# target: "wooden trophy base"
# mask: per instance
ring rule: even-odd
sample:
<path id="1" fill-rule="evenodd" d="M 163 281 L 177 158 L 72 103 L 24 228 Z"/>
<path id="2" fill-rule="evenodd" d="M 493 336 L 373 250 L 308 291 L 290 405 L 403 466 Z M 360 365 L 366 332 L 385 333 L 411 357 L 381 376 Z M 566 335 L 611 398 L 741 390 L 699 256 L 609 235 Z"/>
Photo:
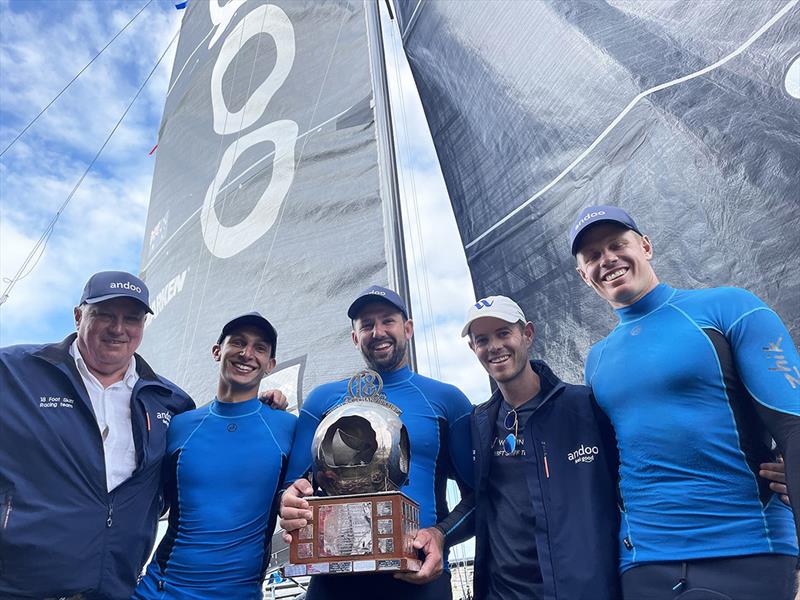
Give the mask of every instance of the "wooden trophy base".
<path id="1" fill-rule="evenodd" d="M 285 577 L 325 574 L 346 574 L 372 572 L 414 572 L 419 570 L 421 563 L 412 545 L 419 527 L 419 505 L 401 492 L 394 491 L 368 494 L 306 498 L 313 513 L 312 521 L 303 529 L 293 532 L 290 547 L 290 562 L 281 569 Z"/>

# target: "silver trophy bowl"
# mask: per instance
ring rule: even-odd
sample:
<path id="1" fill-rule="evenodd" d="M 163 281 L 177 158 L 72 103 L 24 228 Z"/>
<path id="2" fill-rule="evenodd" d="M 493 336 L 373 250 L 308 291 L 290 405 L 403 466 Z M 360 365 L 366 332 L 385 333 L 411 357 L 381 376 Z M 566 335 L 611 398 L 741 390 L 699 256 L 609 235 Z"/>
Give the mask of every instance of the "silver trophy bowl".
<path id="1" fill-rule="evenodd" d="M 398 490 L 408 479 L 410 459 L 410 444 L 407 430 L 397 414 L 390 408 L 378 402 L 365 399 L 345 403 L 330 412 L 319 424 L 312 442 L 313 467 L 315 480 L 328 495 L 347 495 Z"/>

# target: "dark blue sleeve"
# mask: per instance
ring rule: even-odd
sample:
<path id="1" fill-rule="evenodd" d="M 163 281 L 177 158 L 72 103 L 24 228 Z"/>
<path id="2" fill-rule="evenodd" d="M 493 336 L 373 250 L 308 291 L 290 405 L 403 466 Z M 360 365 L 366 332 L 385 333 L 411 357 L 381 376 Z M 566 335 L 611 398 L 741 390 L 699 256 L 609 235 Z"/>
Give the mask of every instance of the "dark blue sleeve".
<path id="1" fill-rule="evenodd" d="M 474 518 L 475 504 L 473 488 L 474 480 L 470 418 L 473 406 L 459 389 L 451 386 L 447 404 L 448 436 L 448 447 L 452 469 L 451 476 L 459 487 L 461 500 L 436 526 L 445 536 L 447 546 L 451 547 L 468 539 L 474 535 Z"/>
<path id="2" fill-rule="evenodd" d="M 800 538 L 800 356 L 788 331 L 778 316 L 758 298 L 742 290 L 736 290 L 736 301 L 725 306 L 736 307 L 741 314 L 729 324 L 724 334 L 730 344 L 737 370 L 747 390 L 756 403 L 756 411 L 784 457 L 787 487 L 795 519 L 797 533 Z"/>
<path id="3" fill-rule="evenodd" d="M 448 421 L 448 442 L 451 462 L 454 468 L 454 476 L 460 487 L 465 486 L 470 490 L 474 487 L 474 479 L 472 459 L 472 450 L 470 424 L 470 417 L 472 409 L 472 405 L 464 394 L 458 388 L 453 388 L 453 394 L 449 408 Z M 466 491 L 462 488 L 462 497 Z"/>

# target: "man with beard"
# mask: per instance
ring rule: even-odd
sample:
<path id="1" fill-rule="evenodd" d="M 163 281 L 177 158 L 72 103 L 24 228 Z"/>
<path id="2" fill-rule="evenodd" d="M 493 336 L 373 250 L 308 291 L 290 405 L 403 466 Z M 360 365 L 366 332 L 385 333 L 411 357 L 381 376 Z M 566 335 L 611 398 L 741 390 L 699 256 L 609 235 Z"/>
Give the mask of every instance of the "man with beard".
<path id="1" fill-rule="evenodd" d="M 408 431 L 411 449 L 411 462 L 408 482 L 400 489 L 420 505 L 420 530 L 413 544 L 426 555 L 418 573 L 391 575 L 384 573 L 337 576 L 319 575 L 312 577 L 307 600 L 371 599 L 379 597 L 383 600 L 399 599 L 446 600 L 452 596 L 449 572 L 440 577 L 447 554 L 445 547 L 462 540 L 469 515 L 463 510 L 464 500 L 448 514 L 445 492 L 448 477 L 456 479 L 463 493 L 469 495 L 471 480 L 471 452 L 469 432 L 469 417 L 472 406 L 463 393 L 453 386 L 424 377 L 411 371 L 408 365 L 408 343 L 414 332 L 404 301 L 393 291 L 379 286 L 372 286 L 360 294 L 349 307 L 348 314 L 352 322 L 352 339 L 369 367 L 381 375 L 387 400 L 401 411 L 400 417 Z M 289 465 L 287 481 L 295 481 L 284 493 L 281 506 L 281 525 L 287 532 L 303 527 L 312 516 L 304 497 L 313 494 L 313 486 L 304 477 L 312 467 L 311 444 L 316 429 L 325 414 L 342 403 L 347 393 L 348 379 L 316 387 L 304 402 L 298 423 L 297 433 Z M 284 538 L 288 544 L 290 537 L 286 532 Z"/>
<path id="2" fill-rule="evenodd" d="M 585 380 L 615 428 L 620 454 L 620 487 L 622 506 L 620 557 L 624 598 L 633 599 L 704 598 L 750 600 L 792 598 L 800 527 L 800 357 L 780 317 L 753 294 L 734 287 L 682 291 L 659 282 L 652 265 L 653 245 L 627 212 L 615 206 L 596 206 L 583 209 L 571 230 L 571 244 L 580 278 L 614 309 L 620 321 L 612 332 L 592 347 L 585 366 Z M 773 460 L 772 437 L 785 458 L 786 478 L 794 515 L 758 476 L 760 464 Z"/>
<path id="3" fill-rule="evenodd" d="M 277 491 L 283 487 L 283 479 L 297 419 L 290 413 L 270 409 L 257 397 L 260 381 L 274 369 L 277 332 L 267 319 L 254 311 L 226 323 L 211 351 L 220 368 L 216 396 L 213 401 L 200 408 L 174 417 L 168 431 L 165 467 L 166 479 L 165 492 L 169 506 L 169 528 L 134 595 L 136 600 L 228 600 L 262 600 L 261 584 L 270 558 L 269 547 L 277 513 Z"/>

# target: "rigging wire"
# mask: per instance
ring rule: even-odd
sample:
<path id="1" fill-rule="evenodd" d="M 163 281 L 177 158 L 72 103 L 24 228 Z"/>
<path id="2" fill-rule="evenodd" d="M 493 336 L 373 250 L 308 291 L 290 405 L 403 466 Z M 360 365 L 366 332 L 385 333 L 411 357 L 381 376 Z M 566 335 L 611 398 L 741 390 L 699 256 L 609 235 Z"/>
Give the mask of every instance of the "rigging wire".
<path id="1" fill-rule="evenodd" d="M 441 379 L 441 369 L 436 332 L 435 319 L 431 298 L 425 247 L 421 224 L 418 193 L 416 186 L 413 168 L 409 168 L 410 192 L 410 201 L 405 203 L 410 209 L 407 213 L 413 212 L 414 216 L 418 253 L 420 265 L 414 269 L 415 278 L 420 295 L 425 296 L 425 313 L 430 319 L 431 340 L 429 340 L 427 330 L 424 330 L 427 360 L 430 374 L 437 379 Z M 461 543 L 450 548 L 457 566 L 455 570 L 461 590 L 468 593 L 470 589 L 466 573 L 466 549 Z M 399 27 L 393 27 L 395 81 L 401 81 L 399 52 L 402 52 L 402 41 L 398 52 L 396 38 L 399 34 Z M 399 91 L 400 121 L 405 137 L 409 139 L 409 130 L 402 90 Z M 456 491 L 452 482 L 448 482 L 446 489 L 446 495 L 449 505 L 454 506 L 457 500 Z M 405 153 L 408 165 L 412 164 L 410 144 L 406 142 Z M 414 235 L 409 227 L 409 239 Z M 418 282 L 421 278 L 423 285 Z M 405 172 L 402 179 L 405 180 Z"/>
<path id="2" fill-rule="evenodd" d="M 0 153 L 1 158 L 20 138 L 48 109 L 83 73 L 133 22 L 154 0 L 149 0 L 102 48 L 56 95 L 11 141 Z"/>
<path id="3" fill-rule="evenodd" d="M 31 274 L 38 263 L 61 215 L 76 193 L 87 175 L 98 159 L 136 100 L 177 38 L 179 31 L 176 31 L 171 40 L 164 50 L 112 129 L 99 149 L 59 208 L 23 263 L 12 278 L 3 280 L 8 284 L 0 298 L 0 306 L 6 301 L 17 282 Z"/>

